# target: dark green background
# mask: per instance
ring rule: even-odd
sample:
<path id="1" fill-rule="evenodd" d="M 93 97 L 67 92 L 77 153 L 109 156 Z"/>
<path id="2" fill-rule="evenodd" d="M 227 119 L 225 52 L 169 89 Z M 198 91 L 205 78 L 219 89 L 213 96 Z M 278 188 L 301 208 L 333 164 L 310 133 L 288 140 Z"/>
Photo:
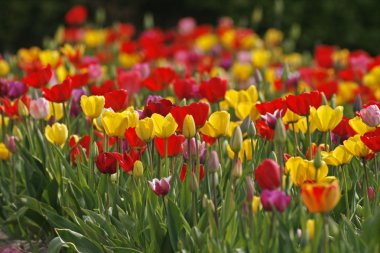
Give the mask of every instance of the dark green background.
<path id="1" fill-rule="evenodd" d="M 291 27 L 297 24 L 301 26 L 301 36 L 296 45 L 297 50 L 312 50 L 316 44 L 321 43 L 335 44 L 352 49 L 362 48 L 373 54 L 380 54 L 380 16 L 378 12 L 380 8 L 380 1 L 372 0 L 275 0 L 262 1 L 248 0 L 236 0 L 232 1 L 222 0 L 138 0 L 130 1 L 112 0 L 108 1 L 102 0 L 84 0 L 80 1 L 68 0 L 0 0 L 0 52 L 9 51 L 13 52 L 21 47 L 28 47 L 34 45 L 41 45 L 44 36 L 53 36 L 57 26 L 63 23 L 64 13 L 73 5 L 79 3 L 86 5 L 90 12 L 90 18 L 94 18 L 95 10 L 101 6 L 107 13 L 107 25 L 116 20 L 132 22 L 141 30 L 143 23 L 143 15 L 148 12 L 153 14 L 156 25 L 163 27 L 170 27 L 175 25 L 177 20 L 181 17 L 190 15 L 196 17 L 199 23 L 209 23 L 216 24 L 218 17 L 225 15 L 231 16 L 239 24 L 252 26 L 252 13 L 255 8 L 262 8 L 262 21 L 254 28 L 261 34 L 267 27 L 276 27 L 281 29 L 288 35 Z"/>

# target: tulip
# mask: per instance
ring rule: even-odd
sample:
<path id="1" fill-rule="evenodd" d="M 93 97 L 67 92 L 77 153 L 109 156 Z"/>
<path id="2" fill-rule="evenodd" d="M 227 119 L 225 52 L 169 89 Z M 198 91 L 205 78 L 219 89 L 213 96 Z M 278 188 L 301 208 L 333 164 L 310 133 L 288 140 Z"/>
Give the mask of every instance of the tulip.
<path id="1" fill-rule="evenodd" d="M 148 117 L 138 121 L 136 127 L 136 133 L 139 138 L 144 141 L 147 142 L 151 141 L 154 137 L 155 136 L 154 127 L 154 123 L 152 118 L 151 118 Z"/>
<path id="2" fill-rule="evenodd" d="M 182 148 L 184 146 L 182 145 L 185 140 L 184 136 L 182 135 L 178 135 L 174 134 L 166 138 L 155 137 L 154 142 L 157 151 L 161 157 L 165 157 L 165 140 L 167 140 L 167 145 L 168 143 L 167 150 L 167 156 L 176 156 L 182 153 L 183 152 Z"/>
<path id="3" fill-rule="evenodd" d="M 309 241 L 310 239 L 311 241 L 314 237 L 315 225 L 315 221 L 312 219 L 308 219 L 306 223 L 306 229 Z"/>
<path id="4" fill-rule="evenodd" d="M 183 126 L 182 131 L 183 135 L 187 138 L 191 138 L 195 136 L 196 132 L 196 128 L 193 116 L 188 114 L 189 115 L 186 115 L 184 120 L 183 122 Z"/>
<path id="5" fill-rule="evenodd" d="M 274 138 L 275 139 L 273 139 L 275 143 L 281 145 L 285 144 L 287 135 L 286 132 L 286 130 L 283 122 L 281 121 L 283 120 L 277 120 L 275 129 Z"/>
<path id="6" fill-rule="evenodd" d="M 113 137 L 124 138 L 125 130 L 127 129 L 128 125 L 128 118 L 126 113 L 117 113 L 109 111 L 104 111 L 102 115 L 101 116 L 101 120 L 103 127 L 106 132 L 107 136 Z"/>
<path id="7" fill-rule="evenodd" d="M 374 189 L 371 185 L 368 189 L 368 192 L 369 200 L 372 201 L 374 196 Z"/>
<path id="8" fill-rule="evenodd" d="M 304 93 L 297 96 L 293 95 L 290 95 L 286 97 L 286 104 L 290 110 L 299 115 L 304 116 L 309 115 L 310 113 L 310 108 L 312 107 L 317 108 L 321 105 L 322 101 L 322 97 L 320 92 L 318 91 L 314 91 L 309 93 Z"/>
<path id="9" fill-rule="evenodd" d="M 361 141 L 369 148 L 374 152 L 380 152 L 380 127 L 377 127 L 375 131 L 366 133 L 361 137 Z"/>
<path id="10" fill-rule="evenodd" d="M 343 142 L 343 144 L 347 151 L 353 155 L 354 156 L 360 157 L 363 158 L 370 154 L 371 152 L 371 151 L 362 141 L 360 137 L 360 135 L 356 135 L 352 137 L 351 137 Z"/>
<path id="11" fill-rule="evenodd" d="M 156 67 L 152 72 L 150 76 L 143 81 L 143 85 L 147 88 L 152 91 L 160 91 L 165 89 L 174 81 L 178 78 L 177 74 L 176 73 L 173 69 L 166 67 Z"/>
<path id="12" fill-rule="evenodd" d="M 92 119 L 99 117 L 102 112 L 105 102 L 105 98 L 102 96 L 90 96 L 82 95 L 81 98 L 80 103 L 83 111 L 86 116 Z"/>
<path id="13" fill-rule="evenodd" d="M 170 113 L 165 117 L 159 114 L 155 113 L 152 116 L 154 127 L 155 135 L 161 138 L 167 138 L 172 135 L 173 135 L 176 130 L 178 126 L 178 125 L 173 117 Z"/>
<path id="14" fill-rule="evenodd" d="M 29 73 L 28 75 L 23 78 L 23 82 L 27 84 L 27 85 L 37 89 L 42 87 L 46 85 L 49 81 L 51 78 L 52 74 L 52 70 L 50 65 L 47 66 L 47 67 L 40 69 L 34 72 Z"/>
<path id="15" fill-rule="evenodd" d="M 16 143 L 18 140 L 16 136 L 7 136 L 6 139 L 6 145 L 10 152 L 14 153 L 15 151 L 16 153 L 17 147 Z"/>
<path id="16" fill-rule="evenodd" d="M 207 99 L 210 103 L 214 103 L 219 101 L 224 98 L 225 95 L 227 90 L 227 81 L 218 77 L 214 77 L 207 81 L 203 81 L 199 87 L 199 92 L 202 97 Z"/>
<path id="17" fill-rule="evenodd" d="M 55 123 L 52 126 L 48 125 L 45 129 L 45 136 L 50 143 L 60 146 L 63 146 L 68 137 L 68 130 L 65 124 Z"/>
<path id="18" fill-rule="evenodd" d="M 339 123 L 342 120 L 343 116 L 343 107 L 339 106 L 334 109 L 333 109 L 328 105 L 323 105 L 316 109 L 313 106 L 310 110 L 310 115 L 311 131 L 313 131 L 317 129 L 322 132 L 327 132 L 333 130 Z"/>
<path id="19" fill-rule="evenodd" d="M 264 120 L 265 120 L 266 124 L 272 129 L 274 130 L 276 126 L 277 120 L 282 117 L 282 110 L 278 110 L 277 108 L 273 114 L 268 112 L 263 116 L 260 117 Z"/>
<path id="20" fill-rule="evenodd" d="M 262 207 L 260 197 L 256 196 L 254 196 L 252 202 L 252 210 L 253 214 L 257 214 L 257 213 Z"/>
<path id="21" fill-rule="evenodd" d="M 323 159 L 328 165 L 337 166 L 350 163 L 351 160 L 353 156 L 349 151 L 348 153 L 347 149 L 342 145 L 340 145 L 333 150 L 334 151 L 328 152 L 322 152 L 322 155 Z"/>
<path id="22" fill-rule="evenodd" d="M 361 118 L 357 116 L 349 120 L 349 125 L 355 132 L 361 136 L 368 132 L 375 130 L 375 128 L 370 126 L 369 126 L 363 122 L 362 118 Z"/>
<path id="23" fill-rule="evenodd" d="M 190 154 L 188 152 L 188 139 L 185 139 L 183 143 L 182 144 L 183 155 L 186 161 L 190 159 L 190 155 L 192 156 L 192 160 L 193 158 L 194 160 L 197 153 L 197 145 L 198 147 L 198 153 L 200 158 L 200 162 L 203 163 L 205 159 L 206 155 L 206 143 L 198 140 L 195 140 L 195 138 L 191 138 L 190 141 Z M 196 146 L 196 141 L 198 142 Z"/>
<path id="24" fill-rule="evenodd" d="M 336 179 L 331 183 L 306 183 L 302 185 L 301 190 L 301 197 L 303 201 L 309 212 L 314 213 L 323 213 L 328 212 L 336 206 L 340 199 L 340 190 L 338 181 Z"/>
<path id="25" fill-rule="evenodd" d="M 360 115 L 362 119 L 363 122 L 370 127 L 377 127 L 380 123 L 380 110 L 378 106 L 376 105 L 371 105 L 367 107 L 360 110 Z"/>
<path id="26" fill-rule="evenodd" d="M 220 166 L 219 158 L 217 152 L 214 150 L 212 150 L 208 162 L 208 168 L 210 172 L 217 172 L 219 170 Z"/>
<path id="27" fill-rule="evenodd" d="M 287 196 L 284 192 L 277 190 L 269 191 L 271 190 L 263 190 L 260 196 L 261 202 L 264 210 L 269 211 L 271 211 L 275 208 L 278 212 L 282 213 L 288 206 L 289 205 L 291 200 L 291 196 Z"/>
<path id="28" fill-rule="evenodd" d="M 156 178 L 151 181 L 148 181 L 150 187 L 157 196 L 163 197 L 167 195 L 170 190 L 170 186 L 171 176 L 165 178 L 163 178 L 160 180 L 159 180 Z"/>
<path id="29" fill-rule="evenodd" d="M 49 89 L 44 87 L 42 89 L 42 95 L 48 100 L 52 102 L 61 103 L 70 100 L 72 89 L 73 91 L 72 79 L 68 77 L 68 78 L 63 81 L 63 83 L 54 85 L 54 86 Z"/>
<path id="30" fill-rule="evenodd" d="M 35 119 L 37 119 L 37 120 L 46 118 L 49 114 L 50 107 L 49 106 L 49 102 L 44 98 L 39 98 L 35 100 L 30 101 L 29 110 L 31 116 Z"/>
<path id="31" fill-rule="evenodd" d="M 15 80 L 9 82 L 9 88 L 7 96 L 11 99 L 15 99 L 20 97 L 25 94 L 28 90 L 24 83 Z"/>
<path id="32" fill-rule="evenodd" d="M 145 141 L 141 140 L 137 135 L 136 130 L 136 128 L 132 127 L 130 127 L 126 129 L 125 133 L 125 137 L 128 144 L 132 149 L 138 150 L 142 152 L 146 149 L 147 145 Z"/>
<path id="33" fill-rule="evenodd" d="M 322 162 L 322 163 L 321 167 L 317 170 L 314 166 L 314 165 L 313 161 L 311 161 L 305 160 L 300 157 L 292 157 L 287 160 L 287 161 L 285 165 L 286 171 L 290 173 L 290 176 L 293 182 L 296 186 L 300 186 L 301 185 L 306 181 L 314 181 L 316 173 L 317 173 L 317 180 L 320 181 L 327 177 L 328 171 L 328 167 L 325 162 Z"/>
<path id="34" fill-rule="evenodd" d="M 238 157 L 242 162 L 244 159 L 244 157 L 247 161 L 251 161 L 253 156 L 252 145 L 252 141 L 251 139 L 247 139 L 243 141 L 243 145 L 242 149 L 238 152 Z M 230 159 L 234 159 L 235 154 L 232 150 L 229 144 L 228 143 L 227 148 L 228 155 Z M 254 141 L 253 146 L 257 145 L 256 144 L 256 141 Z"/>
<path id="35" fill-rule="evenodd" d="M 5 61 L 6 60 L 0 59 L 0 77 L 2 76 L 6 76 L 9 72 L 10 69 L 9 64 Z"/>
<path id="36" fill-rule="evenodd" d="M 230 115 L 228 112 L 224 111 L 217 111 L 210 115 L 208 122 L 207 120 L 205 124 L 200 130 L 201 132 L 202 133 L 208 136 L 215 138 L 226 135 L 228 131 L 230 123 Z"/>
<path id="37" fill-rule="evenodd" d="M 243 138 L 241 130 L 239 126 L 236 126 L 233 131 L 232 138 L 231 136 L 230 142 L 230 146 L 232 150 L 235 154 L 238 154 L 239 152 L 243 147 Z"/>
<path id="38" fill-rule="evenodd" d="M 270 159 L 266 159 L 256 168 L 255 173 L 255 178 L 257 183 L 262 190 L 273 190 L 279 187 L 280 187 L 280 167 L 277 163 Z"/>
<path id="39" fill-rule="evenodd" d="M 136 160 L 138 161 L 135 161 L 132 174 L 133 174 L 134 177 L 139 177 L 143 176 L 144 170 L 142 162 L 140 160 Z"/>
<path id="40" fill-rule="evenodd" d="M 4 143 L 0 143 L 0 159 L 3 160 L 8 160 L 8 159 L 10 156 L 10 152 L 7 147 Z"/>
<path id="41" fill-rule="evenodd" d="M 99 154 L 96 159 L 95 162 L 97 167 L 101 173 L 106 174 L 115 174 L 117 171 L 117 165 L 118 161 L 116 157 L 117 155 L 121 155 L 119 153 L 111 152 L 104 152 L 100 154 Z"/>
<path id="42" fill-rule="evenodd" d="M 104 94 L 105 99 L 105 103 L 104 107 L 107 108 L 111 108 L 116 112 L 120 112 L 126 109 L 128 105 L 128 94 L 127 90 L 119 89 L 121 90 L 116 90 L 108 92 L 109 93 Z"/>

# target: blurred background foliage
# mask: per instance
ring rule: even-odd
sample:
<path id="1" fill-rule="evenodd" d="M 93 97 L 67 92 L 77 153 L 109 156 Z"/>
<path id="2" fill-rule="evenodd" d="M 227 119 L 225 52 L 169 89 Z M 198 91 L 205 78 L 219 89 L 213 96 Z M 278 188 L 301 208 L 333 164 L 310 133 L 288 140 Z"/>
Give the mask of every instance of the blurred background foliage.
<path id="1" fill-rule="evenodd" d="M 268 27 L 275 27 L 281 29 L 288 37 L 292 32 L 301 34 L 296 46 L 297 51 L 313 50 L 314 46 L 321 43 L 338 45 L 344 48 L 366 50 L 372 54 L 380 54 L 380 31 L 379 33 L 380 17 L 375 11 L 380 9 L 380 1 L 368 0 L 341 0 L 337 1 L 325 0 L 313 1 L 301 0 L 173 0 L 66 0 L 0 0 L 0 52 L 8 51 L 13 52 L 22 47 L 29 47 L 33 45 L 41 45 L 44 37 L 53 36 L 58 26 L 63 24 L 65 12 L 72 6 L 76 4 L 83 4 L 89 8 L 90 20 L 94 20 L 97 9 L 103 8 L 106 14 L 106 25 L 111 24 L 115 21 L 132 22 L 140 31 L 143 27 L 144 14 L 152 13 L 155 25 L 166 28 L 175 26 L 179 18 L 186 16 L 194 16 L 200 24 L 207 23 L 216 24 L 219 17 L 224 16 L 231 16 L 235 21 L 237 25 L 252 27 L 261 35 Z"/>

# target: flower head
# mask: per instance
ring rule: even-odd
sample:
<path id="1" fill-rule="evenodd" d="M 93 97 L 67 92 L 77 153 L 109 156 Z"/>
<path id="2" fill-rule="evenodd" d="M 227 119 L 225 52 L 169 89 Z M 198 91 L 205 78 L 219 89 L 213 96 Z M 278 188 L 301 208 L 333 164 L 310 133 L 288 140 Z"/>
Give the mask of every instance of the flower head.
<path id="1" fill-rule="evenodd" d="M 171 176 L 168 177 L 164 178 L 163 178 L 160 180 L 156 178 L 151 181 L 148 181 L 150 187 L 157 196 L 163 197 L 167 195 L 170 190 L 170 186 Z"/>

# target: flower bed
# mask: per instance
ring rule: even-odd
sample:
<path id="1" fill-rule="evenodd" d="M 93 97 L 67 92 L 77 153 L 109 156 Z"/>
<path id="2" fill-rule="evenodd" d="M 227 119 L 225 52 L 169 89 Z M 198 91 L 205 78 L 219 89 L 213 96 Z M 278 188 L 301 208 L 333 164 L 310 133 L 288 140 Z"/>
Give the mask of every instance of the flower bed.
<path id="1" fill-rule="evenodd" d="M 1 131 L 0 156 L 0 224 L 9 236 L 30 241 L 49 241 L 48 252 L 178 252 L 375 252 L 380 250 L 377 238 L 380 227 L 378 153 L 380 149 L 380 58 L 371 56 L 363 51 L 351 51 L 334 46 L 318 45 L 312 59 L 294 52 L 286 53 L 281 49 L 286 40 L 280 31 L 270 28 L 262 38 L 252 30 L 235 26 L 229 18 L 221 19 L 218 26 L 198 25 L 193 18 L 182 18 L 175 29 L 165 31 L 158 28 L 148 28 L 137 35 L 133 25 L 118 23 L 111 27 L 96 28 L 86 25 L 87 11 L 83 6 L 76 6 L 65 15 L 66 27 L 60 29 L 45 49 L 38 48 L 20 49 L 16 55 L 5 55 L 0 59 Z"/>

